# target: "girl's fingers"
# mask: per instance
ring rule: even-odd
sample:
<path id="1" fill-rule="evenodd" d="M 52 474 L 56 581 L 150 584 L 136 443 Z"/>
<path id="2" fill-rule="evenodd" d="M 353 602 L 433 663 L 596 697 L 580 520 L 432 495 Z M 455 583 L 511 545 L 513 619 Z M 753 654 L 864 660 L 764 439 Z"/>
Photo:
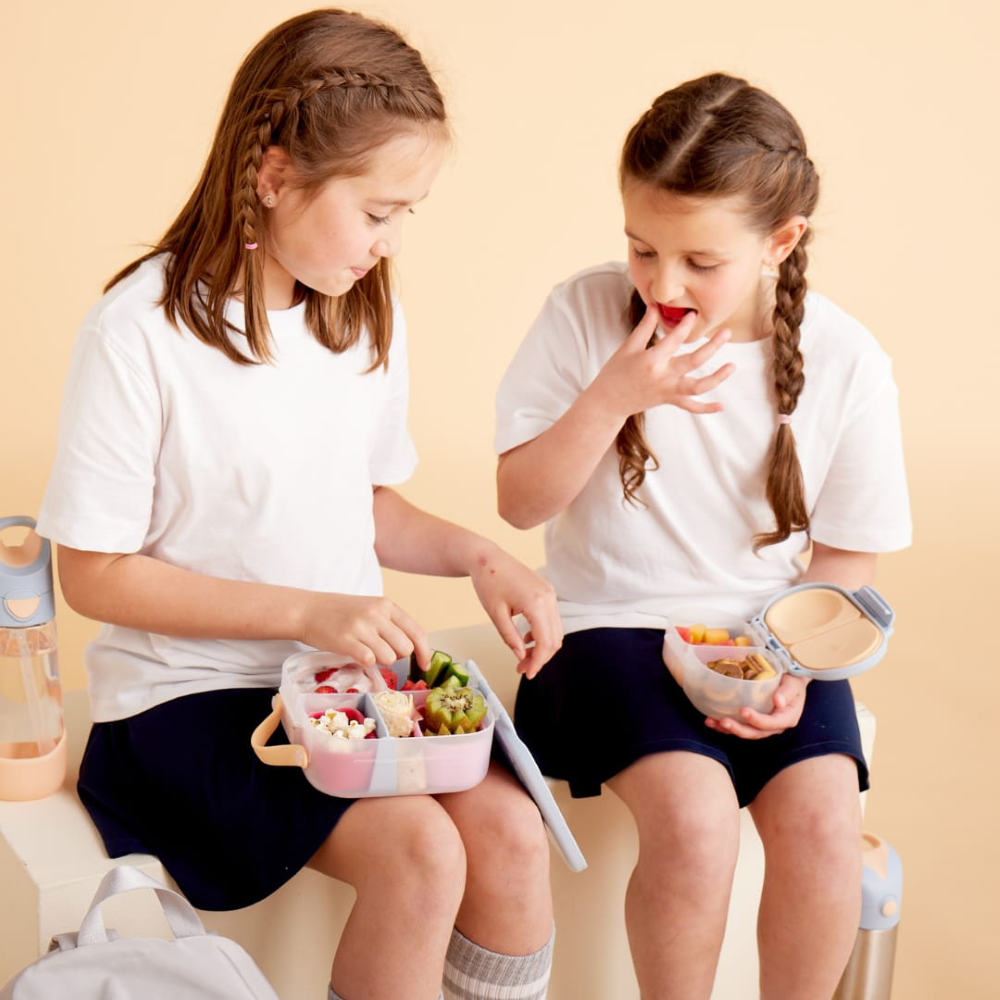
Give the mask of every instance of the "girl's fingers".
<path id="1" fill-rule="evenodd" d="M 557 612 L 551 615 L 540 615 L 528 620 L 532 627 L 524 636 L 525 642 L 530 644 L 526 655 L 518 666 L 518 670 L 531 680 L 559 649 L 562 644 L 563 632 L 562 621 Z"/>
<path id="2" fill-rule="evenodd" d="M 496 611 L 490 611 L 490 616 L 499 634 L 505 643 L 512 651 L 520 663 L 525 657 L 526 653 L 525 642 L 514 622 L 510 608 L 505 605 Z"/>
<path id="3" fill-rule="evenodd" d="M 430 645 L 423 628 L 407 612 L 395 605 L 390 620 L 383 633 L 383 637 L 392 644 L 397 659 L 406 657 L 414 652 L 418 663 L 423 669 L 429 666 L 431 655 Z"/>
<path id="4" fill-rule="evenodd" d="M 625 340 L 625 349 L 637 352 L 644 350 L 655 332 L 658 320 L 658 310 L 654 307 L 647 307 L 643 317 Z"/>
<path id="5" fill-rule="evenodd" d="M 728 378 L 735 369 L 735 365 L 728 363 L 711 373 L 695 379 L 689 379 L 687 389 L 692 396 L 701 395 L 715 388 Z"/>
<path id="6" fill-rule="evenodd" d="M 695 311 L 686 314 L 674 328 L 663 331 L 663 337 L 650 349 L 668 355 L 673 355 L 687 339 L 693 330 L 697 317 Z M 659 317 L 658 309 L 654 306 L 647 308 L 647 314 L 643 317 L 643 324 L 651 313 L 655 320 L 650 328 L 650 337 Z"/>
<path id="7" fill-rule="evenodd" d="M 689 363 L 689 370 L 697 369 L 710 360 L 721 347 L 731 339 L 731 330 L 727 328 L 721 328 L 708 341 L 696 350 L 687 355 L 686 359 Z"/>

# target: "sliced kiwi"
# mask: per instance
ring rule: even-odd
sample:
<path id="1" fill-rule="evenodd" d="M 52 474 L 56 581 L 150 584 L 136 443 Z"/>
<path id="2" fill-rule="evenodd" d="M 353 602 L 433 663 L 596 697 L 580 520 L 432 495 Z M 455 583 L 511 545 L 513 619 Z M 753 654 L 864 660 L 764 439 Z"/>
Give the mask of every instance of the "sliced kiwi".
<path id="1" fill-rule="evenodd" d="M 467 733 L 475 732 L 486 713 L 486 704 L 482 695 L 468 687 L 461 687 L 450 683 L 432 689 L 428 694 L 424 709 L 425 733 L 432 735 Z"/>

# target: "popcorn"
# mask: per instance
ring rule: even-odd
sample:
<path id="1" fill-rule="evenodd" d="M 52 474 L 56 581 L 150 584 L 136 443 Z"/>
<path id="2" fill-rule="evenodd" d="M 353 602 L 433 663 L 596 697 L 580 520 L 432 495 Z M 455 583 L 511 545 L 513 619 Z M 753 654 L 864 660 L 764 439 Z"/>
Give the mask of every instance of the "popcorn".
<path id="1" fill-rule="evenodd" d="M 322 713 L 310 717 L 309 721 L 313 726 L 337 739 L 364 739 L 375 732 L 376 725 L 375 719 L 362 716 L 360 712 L 355 709 L 337 710 L 331 708 Z"/>

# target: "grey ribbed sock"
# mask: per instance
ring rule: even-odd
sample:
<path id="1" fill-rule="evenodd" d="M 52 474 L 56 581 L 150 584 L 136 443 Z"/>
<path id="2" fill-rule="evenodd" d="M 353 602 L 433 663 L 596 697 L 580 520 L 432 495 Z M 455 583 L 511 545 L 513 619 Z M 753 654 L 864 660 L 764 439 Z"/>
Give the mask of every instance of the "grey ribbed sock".
<path id="1" fill-rule="evenodd" d="M 345 1000 L 340 995 L 335 992 L 331 986 L 329 989 L 329 995 L 328 1000 Z M 443 1000 L 443 996 L 439 993 L 439 1000 Z"/>
<path id="2" fill-rule="evenodd" d="M 554 930 L 547 943 L 535 953 L 522 956 L 505 955 L 487 950 L 471 941 L 455 929 L 452 934 L 446 957 L 443 984 L 444 1000 L 544 1000 L 551 970 Z"/>

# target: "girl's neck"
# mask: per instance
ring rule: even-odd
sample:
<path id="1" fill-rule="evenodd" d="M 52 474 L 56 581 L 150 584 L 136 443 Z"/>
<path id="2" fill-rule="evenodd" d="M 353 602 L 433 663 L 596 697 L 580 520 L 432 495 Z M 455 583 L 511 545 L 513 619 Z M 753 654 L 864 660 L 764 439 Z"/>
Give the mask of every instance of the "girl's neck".
<path id="1" fill-rule="evenodd" d="M 775 305 L 775 283 L 773 279 L 762 277 L 756 294 L 750 297 L 739 311 L 730 318 L 729 322 L 722 325 L 731 329 L 730 343 L 749 343 L 769 339 L 773 333 L 772 317 Z"/>

